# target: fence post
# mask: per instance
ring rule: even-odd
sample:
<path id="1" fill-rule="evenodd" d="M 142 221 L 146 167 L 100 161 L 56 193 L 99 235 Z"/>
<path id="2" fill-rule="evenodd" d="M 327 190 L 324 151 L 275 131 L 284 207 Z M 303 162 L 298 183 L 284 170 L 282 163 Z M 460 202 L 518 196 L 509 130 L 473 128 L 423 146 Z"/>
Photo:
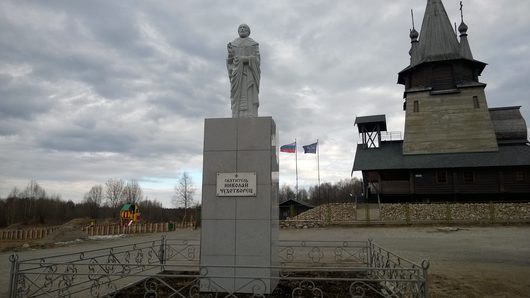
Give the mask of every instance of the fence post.
<path id="1" fill-rule="evenodd" d="M 10 280 L 9 289 L 9 297 L 14 298 L 16 295 L 16 289 L 18 281 L 18 269 L 19 271 L 18 255 L 15 253 L 9 257 L 9 259 L 11 263 Z"/>
<path id="2" fill-rule="evenodd" d="M 372 268 L 373 266 L 373 256 L 372 258 L 373 250 L 373 246 L 372 239 L 368 239 L 368 252 L 367 250 L 368 256 L 368 264 L 369 268 Z"/>
<path id="3" fill-rule="evenodd" d="M 162 235 L 161 240 L 161 242 L 159 250 L 159 258 L 161 266 L 161 270 L 162 272 L 166 269 L 164 269 L 164 265 L 166 261 L 165 259 L 166 249 L 166 236 L 164 235 Z"/>
<path id="4" fill-rule="evenodd" d="M 430 298 L 429 286 L 428 279 L 428 269 L 430 265 L 430 263 L 428 260 L 424 259 L 421 263 L 422 271 L 423 275 L 424 289 L 424 297 L 426 298 Z"/>

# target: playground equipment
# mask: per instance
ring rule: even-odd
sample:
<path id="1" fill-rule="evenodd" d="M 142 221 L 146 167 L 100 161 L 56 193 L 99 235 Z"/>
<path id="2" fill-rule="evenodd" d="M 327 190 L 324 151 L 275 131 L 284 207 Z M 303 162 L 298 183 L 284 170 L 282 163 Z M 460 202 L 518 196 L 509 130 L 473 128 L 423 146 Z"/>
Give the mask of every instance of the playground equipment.
<path id="1" fill-rule="evenodd" d="M 122 224 L 132 225 L 130 224 L 135 223 L 136 223 L 140 221 L 140 215 L 139 206 L 136 204 L 125 203 L 127 204 L 124 204 L 120 211 L 120 219 Z"/>

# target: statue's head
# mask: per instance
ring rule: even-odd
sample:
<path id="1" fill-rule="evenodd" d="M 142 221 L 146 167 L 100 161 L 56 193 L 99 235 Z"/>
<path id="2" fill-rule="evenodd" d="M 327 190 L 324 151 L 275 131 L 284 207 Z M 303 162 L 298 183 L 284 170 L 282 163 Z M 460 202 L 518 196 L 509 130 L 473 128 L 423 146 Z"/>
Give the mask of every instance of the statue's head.
<path id="1" fill-rule="evenodd" d="M 245 38 L 249 36 L 251 31 L 249 26 L 245 24 L 240 24 L 238 28 L 238 33 L 241 38 Z"/>

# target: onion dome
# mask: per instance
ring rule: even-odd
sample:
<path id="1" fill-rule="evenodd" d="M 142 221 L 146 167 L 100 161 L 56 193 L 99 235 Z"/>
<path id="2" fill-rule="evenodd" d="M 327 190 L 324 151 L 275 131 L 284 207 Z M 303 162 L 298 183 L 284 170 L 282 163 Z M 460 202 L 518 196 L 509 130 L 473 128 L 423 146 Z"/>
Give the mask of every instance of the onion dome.
<path id="1" fill-rule="evenodd" d="M 412 38 L 410 39 L 414 41 L 415 39 L 416 41 L 419 36 L 419 33 L 413 28 L 410 32 L 409 37 Z"/>
<path id="2" fill-rule="evenodd" d="M 462 21 L 458 28 L 458 30 L 460 33 L 461 34 L 466 34 L 468 29 L 468 26 Z"/>

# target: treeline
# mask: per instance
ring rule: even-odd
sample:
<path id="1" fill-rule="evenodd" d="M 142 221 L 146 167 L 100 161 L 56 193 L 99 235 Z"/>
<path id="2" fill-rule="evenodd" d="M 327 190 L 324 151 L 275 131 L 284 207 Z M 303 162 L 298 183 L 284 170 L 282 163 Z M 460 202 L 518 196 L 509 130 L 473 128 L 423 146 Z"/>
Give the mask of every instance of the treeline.
<path id="1" fill-rule="evenodd" d="M 125 202 L 135 203 L 140 206 L 141 217 L 143 221 L 154 222 L 174 222 L 191 221 L 198 222 L 200 218 L 200 205 L 191 205 L 193 192 L 190 180 L 185 187 L 176 186 L 178 199 L 181 193 L 185 203 L 180 202 L 181 206 L 194 207 L 186 208 L 165 209 L 158 200 L 149 200 L 143 196 L 143 191 L 135 180 L 126 182 L 120 179 L 110 179 L 103 185 L 95 185 L 85 194 L 82 203 L 75 203 L 71 200 L 66 201 L 56 194 L 49 194 L 34 180 L 30 181 L 27 187 L 23 189 L 13 188 L 6 199 L 0 199 L 0 228 L 15 224 L 42 225 L 58 225 L 75 218 L 109 219 L 119 222 L 119 211 Z M 353 202 L 355 197 L 360 198 L 362 191 L 362 182 L 356 178 L 342 180 L 336 183 L 324 183 L 299 190 L 297 196 L 291 186 L 284 185 L 280 188 L 279 195 L 280 202 L 295 198 L 309 203 L 316 206 L 327 203 Z"/>
<path id="2" fill-rule="evenodd" d="M 316 185 L 312 186 L 307 190 L 303 188 L 299 190 L 297 196 L 295 189 L 288 185 L 284 185 L 280 188 L 279 195 L 279 199 L 280 203 L 291 199 L 295 199 L 307 202 L 315 206 L 328 203 L 338 203 L 353 202 L 356 197 L 360 199 L 362 192 L 362 181 L 357 178 L 353 178 L 349 179 L 344 179 L 336 183 L 322 183 L 320 186 Z"/>
<path id="3" fill-rule="evenodd" d="M 109 179 L 105 186 L 97 185 L 91 188 L 85 195 L 81 203 L 75 203 L 71 200 L 65 201 L 58 195 L 49 195 L 36 181 L 32 180 L 25 189 L 13 188 L 6 199 L 0 199 L 0 227 L 6 227 L 14 224 L 27 225 L 59 225 L 76 218 L 110 219 L 110 221 L 119 221 L 119 212 L 123 203 L 128 202 L 137 203 L 140 207 L 142 221 L 155 222 L 165 222 L 169 221 L 178 222 L 185 220 L 196 220 L 200 214 L 200 207 L 168 209 L 163 208 L 161 203 L 155 200 L 150 200 L 143 197 L 141 189 L 136 181 L 125 182 L 120 179 Z"/>

